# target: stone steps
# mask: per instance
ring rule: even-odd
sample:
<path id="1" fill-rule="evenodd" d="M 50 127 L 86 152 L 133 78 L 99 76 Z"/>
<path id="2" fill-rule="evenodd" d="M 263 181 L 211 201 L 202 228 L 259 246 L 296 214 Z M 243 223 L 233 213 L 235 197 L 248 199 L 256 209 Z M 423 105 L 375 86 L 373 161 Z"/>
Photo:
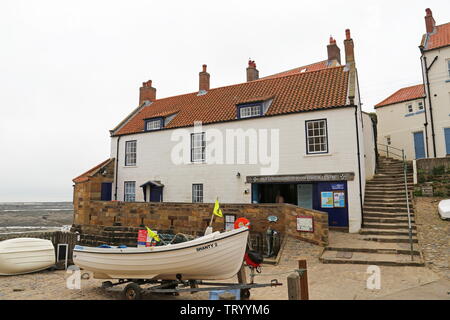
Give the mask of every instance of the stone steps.
<path id="1" fill-rule="evenodd" d="M 378 212 L 374 211 L 376 212 L 369 212 L 365 213 L 364 217 L 367 218 L 380 218 L 384 219 L 389 218 L 397 218 L 395 219 L 401 218 L 406 219 L 408 218 L 408 214 L 406 213 L 396 213 L 382 212 Z M 411 219 L 414 219 L 414 213 L 411 213 Z"/>
<path id="2" fill-rule="evenodd" d="M 386 207 L 374 206 L 370 206 L 364 205 L 363 208 L 364 212 L 367 213 L 379 212 L 380 213 L 407 213 L 408 211 L 409 210 L 405 207 Z M 412 213 L 414 213 L 414 209 L 410 208 L 409 212 Z"/>
<path id="3" fill-rule="evenodd" d="M 403 218 L 395 217 L 365 217 L 364 221 L 365 221 L 366 224 L 397 224 L 395 223 L 404 224 L 404 223 L 408 224 L 408 219 L 407 217 Z M 415 220 L 412 216 L 411 221 L 413 224 L 415 221 Z"/>
<path id="4" fill-rule="evenodd" d="M 379 201 L 375 202 L 371 201 L 365 201 L 364 204 L 364 206 L 370 207 L 387 208 L 392 208 L 390 207 L 399 208 L 407 208 L 407 204 L 406 201 L 401 202 L 395 201 L 397 202 L 391 201 L 392 202 L 386 201 Z"/>
<path id="5" fill-rule="evenodd" d="M 364 228 L 360 230 L 360 234 L 363 235 L 367 235 L 386 236 L 409 236 L 409 232 L 408 229 L 404 230 L 396 230 L 390 229 L 386 230 L 380 229 L 368 229 Z M 413 237 L 417 235 L 417 232 L 413 230 L 412 233 Z"/>
<path id="6" fill-rule="evenodd" d="M 397 236 L 377 235 L 367 235 L 363 237 L 364 240 L 369 241 L 373 241 L 387 243 L 410 243 L 409 236 Z M 418 243 L 418 241 L 417 237 L 412 236 L 412 242 L 414 243 Z"/>
<path id="7" fill-rule="evenodd" d="M 364 226 L 364 230 L 368 229 L 373 230 L 373 229 L 388 230 L 390 229 L 395 230 L 409 230 L 409 226 L 408 221 L 399 223 L 391 223 L 393 222 L 387 223 L 377 223 L 369 222 L 365 221 Z M 412 230 L 416 230 L 418 228 L 414 225 L 411 226 Z"/>
<path id="8" fill-rule="evenodd" d="M 425 265 L 419 251 L 413 251 L 413 259 L 411 259 L 411 254 L 408 250 L 386 249 L 369 249 L 347 248 L 333 248 L 329 247 L 324 251 L 319 259 L 323 264 L 357 264 L 366 265 L 389 266 L 402 266 L 421 267 Z"/>

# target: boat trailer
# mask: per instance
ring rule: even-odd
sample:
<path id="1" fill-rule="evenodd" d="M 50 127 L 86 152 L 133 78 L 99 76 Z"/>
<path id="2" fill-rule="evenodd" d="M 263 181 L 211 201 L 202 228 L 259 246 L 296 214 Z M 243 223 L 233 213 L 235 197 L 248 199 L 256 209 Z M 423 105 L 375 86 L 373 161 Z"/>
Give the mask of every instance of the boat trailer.
<path id="1" fill-rule="evenodd" d="M 118 285 L 128 283 L 121 293 L 126 300 L 138 300 L 142 299 L 143 294 L 159 293 L 160 294 L 169 294 L 177 296 L 181 293 L 188 292 L 192 294 L 198 292 L 222 290 L 241 290 L 241 300 L 248 300 L 250 297 L 250 289 L 268 287 L 275 287 L 283 285 L 275 279 L 268 283 L 225 283 L 207 282 L 200 280 L 182 280 L 180 276 L 177 280 L 164 280 L 120 279 L 115 283 L 108 281 L 102 282 L 102 288 L 105 289 L 111 288 Z M 149 285 L 151 287 L 143 288 L 144 285 Z"/>

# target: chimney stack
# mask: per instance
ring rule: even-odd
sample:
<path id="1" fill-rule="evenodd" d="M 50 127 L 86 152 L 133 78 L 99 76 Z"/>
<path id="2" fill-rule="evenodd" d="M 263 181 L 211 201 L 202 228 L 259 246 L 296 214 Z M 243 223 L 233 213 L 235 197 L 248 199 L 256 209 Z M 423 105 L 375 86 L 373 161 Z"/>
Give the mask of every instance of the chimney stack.
<path id="1" fill-rule="evenodd" d="M 346 29 L 346 38 L 344 41 L 345 52 L 346 60 L 346 64 L 350 66 L 354 66 L 355 62 L 354 51 L 354 43 L 352 37 L 351 39 L 351 34 L 350 29 Z"/>
<path id="2" fill-rule="evenodd" d="M 333 37 L 330 37 L 330 42 L 328 46 L 327 45 L 328 56 L 328 60 L 329 62 L 334 61 L 332 60 L 338 61 L 339 65 L 341 64 L 341 55 L 340 48 L 337 46 L 336 41 Z"/>
<path id="3" fill-rule="evenodd" d="M 248 82 L 260 79 L 259 78 L 259 72 L 256 68 L 256 64 L 255 61 L 249 60 L 247 69 L 247 82 Z"/>
<path id="4" fill-rule="evenodd" d="M 199 73 L 199 91 L 208 91 L 210 88 L 210 74 L 206 72 L 207 66 L 205 63 L 202 67 L 202 72 Z"/>
<path id="5" fill-rule="evenodd" d="M 149 101 L 151 102 L 155 100 L 156 100 L 156 89 L 152 87 L 152 80 L 150 80 L 148 81 L 143 83 L 141 88 L 140 89 L 139 105 L 142 105 L 145 101 Z"/>
<path id="6" fill-rule="evenodd" d="M 427 8 L 426 11 L 425 21 L 426 25 L 426 32 L 428 33 L 432 33 L 434 30 L 436 23 L 431 10 L 430 8 Z"/>

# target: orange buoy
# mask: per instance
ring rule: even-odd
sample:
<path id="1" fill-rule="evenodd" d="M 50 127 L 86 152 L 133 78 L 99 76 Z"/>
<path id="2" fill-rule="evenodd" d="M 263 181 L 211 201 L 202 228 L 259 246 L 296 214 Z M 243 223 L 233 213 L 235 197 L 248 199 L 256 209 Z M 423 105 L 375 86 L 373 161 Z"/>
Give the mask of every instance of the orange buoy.
<path id="1" fill-rule="evenodd" d="M 244 218 L 239 218 L 235 221 L 234 226 L 234 228 L 237 229 L 244 227 L 246 227 L 250 228 L 250 221 L 248 219 Z"/>

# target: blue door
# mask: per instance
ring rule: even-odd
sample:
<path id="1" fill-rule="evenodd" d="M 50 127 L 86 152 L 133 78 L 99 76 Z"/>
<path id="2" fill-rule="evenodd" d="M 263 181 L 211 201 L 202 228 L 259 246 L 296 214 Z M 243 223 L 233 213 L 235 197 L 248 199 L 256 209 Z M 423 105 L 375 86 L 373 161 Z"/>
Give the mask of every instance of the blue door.
<path id="1" fill-rule="evenodd" d="M 449 155 L 450 155 L 450 128 L 445 128 L 444 130 L 445 136 L 446 150 L 446 154 Z"/>
<path id="2" fill-rule="evenodd" d="M 415 155 L 416 159 L 421 159 L 426 157 L 425 154 L 424 137 L 423 132 L 415 132 L 414 135 L 414 139 Z"/>
<path id="3" fill-rule="evenodd" d="M 111 201 L 112 199 L 112 183 L 102 183 L 101 186 L 101 200 L 104 201 Z"/>
<path id="4" fill-rule="evenodd" d="M 320 211 L 328 213 L 329 227 L 349 227 L 348 207 L 347 184 L 346 180 L 341 182 L 321 182 L 314 185 L 314 209 Z M 335 194 L 337 197 L 335 200 Z"/>
<path id="5" fill-rule="evenodd" d="M 150 193 L 150 202 L 162 202 L 163 200 L 162 196 L 163 188 L 161 187 L 151 186 Z"/>

